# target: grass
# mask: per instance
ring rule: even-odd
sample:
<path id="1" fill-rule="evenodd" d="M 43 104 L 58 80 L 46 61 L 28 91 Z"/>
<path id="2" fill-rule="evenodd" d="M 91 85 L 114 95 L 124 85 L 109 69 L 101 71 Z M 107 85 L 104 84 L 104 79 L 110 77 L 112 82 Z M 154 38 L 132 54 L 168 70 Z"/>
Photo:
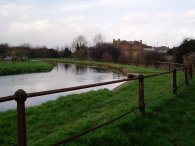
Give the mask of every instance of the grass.
<path id="1" fill-rule="evenodd" d="M 141 146 L 145 145 L 149 146 L 153 145 L 157 146 L 182 145 L 191 146 L 195 144 L 195 117 L 193 116 L 195 113 L 195 80 L 191 81 L 189 87 L 182 87 L 177 90 L 179 90 L 178 95 L 171 94 L 171 92 L 164 96 L 155 99 L 155 97 L 171 89 L 172 75 L 165 75 L 157 77 L 145 79 L 145 88 L 146 110 L 147 115 L 146 118 L 140 118 L 138 111 L 133 113 L 118 121 L 112 124 L 80 138 L 74 142 L 66 144 L 72 146 L 82 145 L 83 146 L 95 146 L 126 145 Z M 105 89 L 78 94 L 69 95 L 65 97 L 61 97 L 55 101 L 50 101 L 39 106 L 31 107 L 26 109 L 27 123 L 27 137 L 28 145 L 35 146 L 44 146 L 52 144 L 92 126 L 98 125 L 119 115 L 134 107 L 136 107 L 138 103 L 138 81 L 131 81 L 113 91 Z M 0 145 L 6 146 L 15 145 L 17 140 L 16 134 L 17 130 L 16 121 L 16 112 L 14 110 L 0 113 Z M 184 73 L 182 72 L 177 73 L 178 84 L 182 83 L 184 79 Z"/>
<path id="2" fill-rule="evenodd" d="M 12 62 L 0 61 L 0 75 L 7 75 L 18 74 L 29 73 L 40 72 L 44 72 L 52 70 L 53 66 L 53 65 L 50 64 L 42 61 L 30 61 L 18 62 L 20 61 Z"/>
<path id="3" fill-rule="evenodd" d="M 141 66 L 131 65 L 132 66 L 126 65 L 117 64 L 113 63 L 105 62 L 89 61 L 82 60 L 68 59 L 62 58 L 64 59 L 53 59 L 49 58 L 51 59 L 43 59 L 44 61 L 53 62 L 57 62 L 66 63 L 75 64 L 91 66 L 98 66 L 98 67 L 111 69 L 112 71 L 119 72 L 125 74 L 130 73 L 128 72 L 133 73 L 141 73 L 145 74 L 152 73 L 156 73 L 161 71 L 163 70 L 158 70 L 150 68 L 146 68 Z"/>

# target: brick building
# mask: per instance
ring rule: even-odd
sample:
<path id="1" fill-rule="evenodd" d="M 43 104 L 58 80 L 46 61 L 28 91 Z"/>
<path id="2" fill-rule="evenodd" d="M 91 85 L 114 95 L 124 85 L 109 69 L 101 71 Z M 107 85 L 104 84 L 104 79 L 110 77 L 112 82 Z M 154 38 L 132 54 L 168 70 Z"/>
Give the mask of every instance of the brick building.
<path id="1" fill-rule="evenodd" d="M 142 41 L 143 40 L 137 41 L 130 41 L 122 40 L 122 42 L 119 38 L 118 40 L 113 39 L 113 46 L 117 48 L 118 49 L 119 49 L 121 56 L 120 58 L 123 59 L 125 58 L 129 60 L 130 63 L 141 62 L 143 62 L 144 58 L 143 46 Z"/>

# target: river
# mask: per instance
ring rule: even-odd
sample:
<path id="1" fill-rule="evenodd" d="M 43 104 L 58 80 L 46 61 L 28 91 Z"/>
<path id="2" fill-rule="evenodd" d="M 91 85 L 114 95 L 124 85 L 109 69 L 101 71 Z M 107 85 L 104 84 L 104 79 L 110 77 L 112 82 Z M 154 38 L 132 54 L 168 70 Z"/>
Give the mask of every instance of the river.
<path id="1" fill-rule="evenodd" d="M 54 67 L 52 71 L 43 73 L 35 73 L 15 75 L 1 76 L 0 77 L 0 97 L 6 96 L 14 94 L 16 90 L 21 89 L 25 90 L 28 93 L 54 89 L 63 88 L 82 85 L 102 82 L 120 79 L 125 78 L 123 75 L 114 73 L 111 71 L 106 69 L 102 69 L 95 67 L 89 67 L 70 64 L 57 63 Z M 46 102 L 50 100 L 54 100 L 63 95 L 69 95 L 67 94 L 86 92 L 92 90 L 96 90 L 104 88 L 110 89 L 110 90 L 118 86 L 123 83 L 115 83 L 117 84 L 108 85 L 73 91 L 48 95 L 29 98 L 25 101 L 26 106 L 34 106 Z M 0 111 L 5 111 L 9 109 L 15 109 L 16 107 L 16 102 L 14 101 L 7 101 L 9 102 L 0 103 Z"/>

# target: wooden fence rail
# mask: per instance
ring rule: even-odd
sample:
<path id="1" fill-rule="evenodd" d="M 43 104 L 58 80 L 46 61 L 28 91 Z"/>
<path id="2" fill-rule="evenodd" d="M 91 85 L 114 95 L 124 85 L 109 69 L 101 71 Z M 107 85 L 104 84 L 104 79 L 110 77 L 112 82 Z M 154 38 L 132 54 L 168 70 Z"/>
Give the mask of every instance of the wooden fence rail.
<path id="1" fill-rule="evenodd" d="M 27 145 L 26 132 L 26 127 L 25 106 L 25 102 L 28 98 L 38 96 L 51 94 L 76 90 L 87 88 L 95 87 L 105 85 L 134 80 L 138 80 L 139 82 L 139 99 L 138 108 L 131 110 L 124 114 L 117 117 L 98 126 L 94 127 L 79 134 L 70 138 L 57 143 L 52 145 L 59 145 L 67 141 L 72 139 L 73 140 L 79 137 L 97 129 L 106 125 L 110 124 L 115 121 L 138 109 L 139 109 L 141 116 L 145 117 L 145 109 L 144 88 L 144 79 L 147 78 L 163 75 L 172 73 L 172 77 L 173 79 L 172 84 L 172 88 L 173 94 L 177 94 L 177 71 L 185 69 L 185 84 L 189 86 L 189 79 L 192 79 L 192 67 L 190 66 L 185 66 L 185 67 L 181 64 L 182 68 L 170 70 L 170 63 L 168 63 L 169 68 L 169 71 L 155 74 L 151 75 L 145 75 L 145 76 L 141 74 L 137 75 L 131 75 L 129 76 L 125 79 L 111 81 L 93 84 L 79 86 L 73 87 L 50 90 L 40 92 L 28 93 L 21 89 L 17 90 L 14 95 L 3 97 L 0 98 L 0 103 L 12 100 L 15 100 L 17 103 L 17 125 L 18 130 L 17 134 L 18 140 L 18 146 L 25 146 Z"/>

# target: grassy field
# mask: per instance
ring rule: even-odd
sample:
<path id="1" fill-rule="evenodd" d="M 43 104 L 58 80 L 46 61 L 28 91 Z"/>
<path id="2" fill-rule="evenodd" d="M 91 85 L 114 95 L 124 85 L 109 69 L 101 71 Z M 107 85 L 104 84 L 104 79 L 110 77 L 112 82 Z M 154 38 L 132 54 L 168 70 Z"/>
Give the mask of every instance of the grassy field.
<path id="1" fill-rule="evenodd" d="M 29 73 L 40 72 L 44 72 L 52 70 L 53 66 L 53 65 L 50 64 L 42 61 L 30 61 L 18 62 L 20 61 L 12 62 L 0 61 L 0 75 L 7 75 L 18 74 Z"/>
<path id="2" fill-rule="evenodd" d="M 195 144 L 195 117 L 193 116 L 195 113 L 195 80 L 192 80 L 189 87 L 182 86 L 178 90 L 178 95 L 174 95 L 171 93 L 172 81 L 172 75 L 164 75 L 156 77 L 145 79 L 145 88 L 146 110 L 147 115 L 146 118 L 141 118 L 138 111 L 135 112 L 112 124 L 80 138 L 74 142 L 66 144 L 72 146 L 82 145 L 83 146 L 95 146 L 126 145 L 141 146 L 145 145 L 150 146 L 170 146 L 174 145 L 179 146 L 191 146 Z M 91 91 L 86 93 L 69 95 L 65 97 L 61 97 L 55 101 L 51 101 L 38 106 L 27 108 L 26 112 L 27 120 L 27 137 L 28 145 L 35 146 L 46 146 L 61 140 L 83 130 L 102 123 L 124 113 L 131 108 L 137 107 L 138 103 L 138 81 L 131 81 L 113 91 L 110 91 L 106 89 L 95 91 Z M 14 110 L 0 113 L 0 145 L 7 146 L 18 144 L 16 134 L 17 130 L 16 123 L 16 113 Z M 178 85 L 184 81 L 184 72 L 177 73 Z M 161 97 L 155 98 L 157 96 L 170 90 L 169 93 Z"/>

